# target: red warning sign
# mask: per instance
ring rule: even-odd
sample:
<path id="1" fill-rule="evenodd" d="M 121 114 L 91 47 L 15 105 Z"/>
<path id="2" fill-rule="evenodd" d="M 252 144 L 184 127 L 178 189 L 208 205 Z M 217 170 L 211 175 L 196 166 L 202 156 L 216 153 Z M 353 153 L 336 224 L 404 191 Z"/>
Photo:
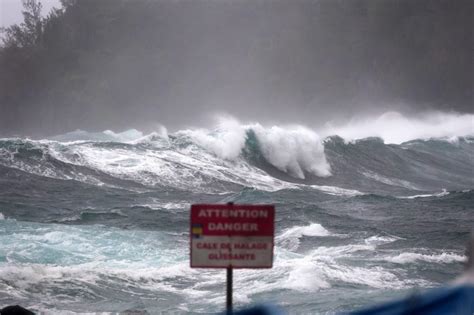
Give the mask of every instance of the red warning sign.
<path id="1" fill-rule="evenodd" d="M 271 268 L 273 260 L 274 232 L 274 224 L 275 210 L 273 205 L 247 205 L 225 204 L 200 204 L 191 206 L 191 229 L 190 233 L 191 239 L 191 268 Z"/>

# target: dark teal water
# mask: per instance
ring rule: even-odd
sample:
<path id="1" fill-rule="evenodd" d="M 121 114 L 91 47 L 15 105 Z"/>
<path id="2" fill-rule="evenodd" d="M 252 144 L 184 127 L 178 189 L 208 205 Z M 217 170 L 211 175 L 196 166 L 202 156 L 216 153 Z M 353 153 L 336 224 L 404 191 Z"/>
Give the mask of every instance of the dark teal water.
<path id="1" fill-rule="evenodd" d="M 206 134 L 195 131 L 184 131 L 168 136 L 154 134 L 143 137 L 132 130 L 126 134 L 76 132 L 48 140 L 0 139 L 0 305 L 16 304 L 51 313 L 80 312 L 118 312 L 127 310 L 172 311 L 179 313 L 206 313 L 220 311 L 224 304 L 225 271 L 189 269 L 188 245 L 189 206 L 193 203 L 275 203 L 277 211 L 274 267 L 270 270 L 239 270 L 234 272 L 235 302 L 239 306 L 265 301 L 273 302 L 294 313 L 320 313 L 350 310 L 446 283 L 462 273 L 465 245 L 474 226 L 474 140 L 469 138 L 450 140 L 417 140 L 395 145 L 376 138 L 347 142 L 336 136 L 322 141 L 304 133 L 274 134 L 260 130 L 247 130 L 242 134 Z"/>

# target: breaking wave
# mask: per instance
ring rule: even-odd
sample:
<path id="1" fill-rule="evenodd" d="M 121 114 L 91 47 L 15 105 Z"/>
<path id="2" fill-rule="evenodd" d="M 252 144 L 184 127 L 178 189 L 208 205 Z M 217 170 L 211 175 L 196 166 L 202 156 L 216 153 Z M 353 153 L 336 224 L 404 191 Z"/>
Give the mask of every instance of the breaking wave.
<path id="1" fill-rule="evenodd" d="M 79 130 L 45 140 L 35 140 L 18 138 L 0 139 L 0 166 L 17 169 L 31 174 L 64 180 L 74 180 L 94 185 L 124 186 L 124 181 L 144 186 L 163 186 L 189 190 L 216 192 L 234 191 L 241 187 L 251 187 L 268 191 L 297 188 L 303 185 L 329 194 L 353 196 L 368 192 L 378 193 L 389 189 L 405 193 L 411 198 L 429 196 L 442 189 L 457 190 L 473 187 L 474 183 L 474 162 L 471 157 L 474 152 L 474 142 L 470 137 L 459 137 L 455 142 L 443 140 L 415 140 L 397 145 L 388 145 L 378 138 L 366 138 L 351 143 L 337 136 L 322 138 L 314 131 L 302 126 L 281 126 L 265 127 L 259 124 L 244 125 L 232 119 L 224 119 L 213 130 L 203 129 L 182 130 L 171 134 L 163 127 L 158 131 L 147 135 L 134 129 L 119 133 L 108 131 L 92 133 Z M 448 116 L 449 127 L 457 117 L 462 125 L 471 120 L 471 116 Z M 467 136 L 469 132 L 463 129 L 458 134 Z M 409 191 L 420 191 L 421 193 L 409 195 Z"/>
<path id="2" fill-rule="evenodd" d="M 332 234 L 321 225 L 317 223 L 311 223 L 306 226 L 295 226 L 290 228 L 286 230 L 280 235 L 276 237 L 276 243 L 281 246 L 294 250 L 297 249 L 300 243 L 300 239 L 305 236 L 314 237 L 320 237 L 329 236 Z"/>

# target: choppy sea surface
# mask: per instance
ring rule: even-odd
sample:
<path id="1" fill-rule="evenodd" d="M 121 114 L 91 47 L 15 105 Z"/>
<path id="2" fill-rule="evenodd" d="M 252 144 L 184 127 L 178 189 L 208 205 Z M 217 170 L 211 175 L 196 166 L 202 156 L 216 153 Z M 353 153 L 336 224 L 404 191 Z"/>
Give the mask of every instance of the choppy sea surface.
<path id="1" fill-rule="evenodd" d="M 291 313 L 319 313 L 348 311 L 443 284 L 452 280 L 462 272 L 466 246 L 474 221 L 474 138 L 466 136 L 447 139 L 415 139 L 397 144 L 386 144 L 381 138 L 365 138 L 351 141 L 335 136 L 321 138 L 306 128 L 266 128 L 256 125 L 220 130 L 183 130 L 169 135 L 164 132 L 145 135 L 133 129 L 123 133 L 78 131 L 47 139 L 8 138 L 0 139 L 0 306 L 16 304 L 48 313 L 147 311 L 151 313 L 165 312 L 186 313 L 209 313 L 222 311 L 225 301 L 225 270 L 191 269 L 189 265 L 189 206 L 194 203 L 270 203 L 276 206 L 276 228 L 274 268 L 266 270 L 234 270 L 234 300 L 237 307 L 265 301 L 275 303 Z"/>

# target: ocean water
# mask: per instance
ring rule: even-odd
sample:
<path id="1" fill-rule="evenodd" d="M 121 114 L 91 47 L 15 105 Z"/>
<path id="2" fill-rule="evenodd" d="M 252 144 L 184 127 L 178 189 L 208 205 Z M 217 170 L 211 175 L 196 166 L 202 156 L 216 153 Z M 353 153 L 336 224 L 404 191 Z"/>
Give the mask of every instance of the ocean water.
<path id="1" fill-rule="evenodd" d="M 466 245 L 474 225 L 474 138 L 466 135 L 393 141 L 364 135 L 357 140 L 332 136 L 320 137 L 315 131 L 302 127 L 270 127 L 231 123 L 212 130 L 183 130 L 168 134 L 165 130 L 147 135 L 135 130 L 119 133 L 77 131 L 47 139 L 9 138 L 0 140 L 0 306 L 16 304 L 47 313 L 121 312 L 127 310 L 184 313 L 210 313 L 222 311 L 225 301 L 225 271 L 189 268 L 189 208 L 192 203 L 270 203 L 276 205 L 276 228 L 274 268 L 265 270 L 234 270 L 234 300 L 237 307 L 265 301 L 274 303 L 291 313 L 330 313 L 349 310 L 403 296 L 451 281 L 462 272 Z"/>

